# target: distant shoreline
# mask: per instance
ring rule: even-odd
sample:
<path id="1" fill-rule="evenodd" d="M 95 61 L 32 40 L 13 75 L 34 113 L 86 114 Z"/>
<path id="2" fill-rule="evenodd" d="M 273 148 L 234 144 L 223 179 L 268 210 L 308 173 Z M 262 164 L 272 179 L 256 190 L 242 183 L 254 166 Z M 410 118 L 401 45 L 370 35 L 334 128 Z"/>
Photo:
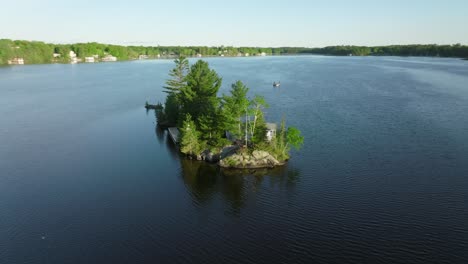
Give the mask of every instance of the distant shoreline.
<path id="1" fill-rule="evenodd" d="M 62 62 L 34 63 L 29 64 L 27 63 L 19 65 L 17 64 L 0 64 L 0 68 L 7 67 L 23 66 L 28 65 L 30 66 L 35 65 L 48 65 L 57 64 L 64 65 L 87 64 L 105 64 L 125 62 L 144 61 L 155 61 L 162 60 L 160 61 L 173 60 L 178 57 L 162 57 L 160 58 L 136 59 L 132 59 L 120 60 L 112 62 L 101 61 L 93 62 L 80 62 L 76 63 Z M 364 56 L 352 56 L 355 57 L 384 57 L 407 58 L 429 58 L 442 59 L 442 58 L 459 60 L 468 61 L 468 58 L 451 57 L 423 56 L 413 56 L 391 55 L 366 55 Z M 268 55 L 263 57 L 281 57 L 296 56 L 301 57 L 312 56 L 335 57 L 349 57 L 341 55 L 316 54 L 311 53 L 309 54 L 295 54 L 273 55 Z M 230 56 L 226 56 L 222 57 L 218 56 L 208 56 L 204 57 L 187 57 L 190 59 L 202 59 L 204 58 L 215 59 L 250 58 L 262 58 L 259 56 L 244 57 Z"/>
<path id="2" fill-rule="evenodd" d="M 301 57 L 312 56 L 335 57 L 376 57 L 415 58 L 428 58 L 443 59 L 441 58 L 454 59 L 468 61 L 468 58 L 456 57 L 425 56 L 415 56 L 407 55 L 409 56 L 397 55 L 372 55 L 352 56 L 336 55 L 326 54 L 322 54 L 306 53 L 308 54 L 301 53 L 296 54 L 269 55 L 263 57 L 281 57 L 296 56 Z M 41 65 L 60 64 L 65 65 L 72 64 L 98 64 L 107 63 L 105 64 L 123 62 L 142 61 L 173 60 L 177 58 L 176 56 L 172 57 L 162 57 L 158 58 L 138 59 L 131 59 L 119 60 L 111 62 L 106 61 L 84 62 L 71 63 L 69 62 L 59 62 L 37 63 L 25 63 L 20 65 L 16 64 L 0 64 L 0 67 L 32 65 Z M 217 56 L 212 56 L 198 57 L 195 56 L 186 58 L 193 59 L 199 59 L 208 58 L 212 59 L 243 58 L 262 58 L 259 56 L 240 57 L 236 56 L 223 56 L 225 57 Z"/>
<path id="3" fill-rule="evenodd" d="M 0 39 L 0 65 L 46 64 L 55 63 L 105 62 L 124 61 L 143 59 L 174 59 L 180 56 L 195 58 L 231 57 L 245 57 L 297 55 L 353 56 L 382 56 L 421 57 L 468 58 L 468 46 L 459 44 L 451 45 L 418 45 L 362 46 L 332 46 L 320 48 L 292 47 L 244 47 L 222 46 L 215 47 L 201 46 L 126 46 L 96 43 L 54 44 L 36 41 Z"/>

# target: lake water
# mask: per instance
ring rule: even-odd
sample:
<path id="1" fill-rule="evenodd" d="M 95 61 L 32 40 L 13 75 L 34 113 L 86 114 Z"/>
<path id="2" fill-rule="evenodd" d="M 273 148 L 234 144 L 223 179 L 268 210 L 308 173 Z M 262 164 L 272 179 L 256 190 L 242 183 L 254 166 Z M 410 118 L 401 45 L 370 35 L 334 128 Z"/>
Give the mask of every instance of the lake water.
<path id="1" fill-rule="evenodd" d="M 250 95 L 263 94 L 271 106 L 266 113 L 268 121 L 278 121 L 283 117 L 303 132 L 306 144 L 300 152 L 293 152 L 291 161 L 284 167 L 271 170 L 257 170 L 242 174 L 230 171 L 220 171 L 217 167 L 180 158 L 165 131 L 156 128 L 154 113 L 144 111 L 144 102 L 164 101 L 163 85 L 174 62 L 165 60 L 71 65 L 38 65 L 0 68 L 0 263 L 352 263 L 468 263 L 468 61 L 431 58 L 297 56 L 299 57 L 219 58 L 208 59 L 210 64 L 223 78 L 222 92 L 227 93 L 233 81 L 242 80 L 250 87 Z M 281 81 L 281 88 L 272 88 L 272 81 Z"/>

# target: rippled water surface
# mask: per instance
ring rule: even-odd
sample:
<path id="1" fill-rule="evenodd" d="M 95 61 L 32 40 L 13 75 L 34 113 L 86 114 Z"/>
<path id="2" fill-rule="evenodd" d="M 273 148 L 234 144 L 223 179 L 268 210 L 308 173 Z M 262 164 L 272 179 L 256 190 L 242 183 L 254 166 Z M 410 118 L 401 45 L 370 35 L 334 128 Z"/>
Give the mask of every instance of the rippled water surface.
<path id="1" fill-rule="evenodd" d="M 302 129 L 306 144 L 300 152 L 294 152 L 288 166 L 271 170 L 259 170 L 241 174 L 231 171 L 220 171 L 217 167 L 181 159 L 164 131 L 156 128 L 154 114 L 143 109 L 144 102 L 164 101 L 162 86 L 173 63 L 169 61 L 154 61 L 69 65 L 43 65 L 0 68 L 0 263 L 336 263 L 468 263 L 468 61 L 448 59 L 383 57 L 373 58 L 301 56 L 296 57 L 236 58 L 208 59 L 209 63 L 223 78 L 222 92 L 226 93 L 234 80 L 242 80 L 251 88 L 250 92 L 264 95 L 270 103 L 266 118 L 275 122 L 284 116 L 289 124 Z M 271 82 L 281 80 L 281 88 L 273 88 Z"/>

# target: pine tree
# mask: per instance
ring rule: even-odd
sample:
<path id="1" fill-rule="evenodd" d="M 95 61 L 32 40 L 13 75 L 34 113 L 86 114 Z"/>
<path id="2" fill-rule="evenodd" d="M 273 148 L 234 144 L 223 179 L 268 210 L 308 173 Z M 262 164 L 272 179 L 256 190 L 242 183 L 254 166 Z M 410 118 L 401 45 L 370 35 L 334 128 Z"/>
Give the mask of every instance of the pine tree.
<path id="1" fill-rule="evenodd" d="M 222 102 L 222 113 L 224 124 L 223 123 L 224 129 L 236 134 L 239 138 L 242 134 L 242 119 L 249 106 L 249 101 L 247 95 L 249 88 L 244 85 L 240 80 L 235 83 L 231 85 L 230 96 L 223 95 Z"/>
<path id="2" fill-rule="evenodd" d="M 198 155 L 201 153 L 202 149 L 202 145 L 200 142 L 199 137 L 199 133 L 193 120 L 192 119 L 190 114 L 187 114 L 182 126 L 181 133 L 182 137 L 181 138 L 181 152 L 188 155 Z"/>
<path id="3" fill-rule="evenodd" d="M 181 114 L 181 105 L 180 92 L 186 85 L 186 78 L 188 73 L 189 67 L 188 60 L 184 57 L 180 57 L 174 61 L 176 65 L 168 74 L 172 77 L 166 81 L 166 86 L 164 86 L 164 92 L 168 93 L 165 104 L 164 115 L 167 122 L 171 125 L 175 125 L 179 123 L 179 117 Z"/>
<path id="4" fill-rule="evenodd" d="M 182 89 L 187 85 L 187 81 L 186 78 L 189 71 L 189 65 L 188 61 L 186 57 L 182 56 L 175 60 L 174 61 L 176 65 L 172 70 L 171 70 L 169 74 L 171 78 L 170 79 L 166 81 L 166 86 L 162 87 L 166 90 L 164 92 L 171 94 L 179 94 Z"/>
<path id="5" fill-rule="evenodd" d="M 181 92 L 180 97 L 184 113 L 189 113 L 197 124 L 198 118 L 202 115 L 213 115 L 219 105 L 219 100 L 217 97 L 217 93 L 222 83 L 222 80 L 215 71 L 210 69 L 207 62 L 200 60 L 191 66 L 189 74 L 187 76 L 187 85 L 180 90 Z"/>

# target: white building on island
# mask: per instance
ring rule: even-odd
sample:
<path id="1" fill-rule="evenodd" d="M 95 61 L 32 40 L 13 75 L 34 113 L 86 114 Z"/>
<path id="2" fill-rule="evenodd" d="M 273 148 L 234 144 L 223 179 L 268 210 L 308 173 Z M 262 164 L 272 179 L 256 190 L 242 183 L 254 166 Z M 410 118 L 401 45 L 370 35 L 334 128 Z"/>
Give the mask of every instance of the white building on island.
<path id="1" fill-rule="evenodd" d="M 277 128 L 277 124 L 275 123 L 266 123 L 266 137 L 268 141 L 271 141 L 276 134 Z"/>

